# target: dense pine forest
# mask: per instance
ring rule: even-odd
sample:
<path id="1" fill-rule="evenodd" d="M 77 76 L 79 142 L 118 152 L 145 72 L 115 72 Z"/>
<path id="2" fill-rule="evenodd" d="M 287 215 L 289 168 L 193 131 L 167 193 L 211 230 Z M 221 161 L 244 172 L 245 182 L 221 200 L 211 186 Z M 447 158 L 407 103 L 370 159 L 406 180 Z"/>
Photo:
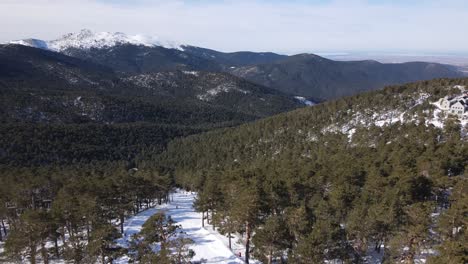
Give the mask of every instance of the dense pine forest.
<path id="1" fill-rule="evenodd" d="M 174 185 L 170 175 L 159 172 L 158 168 L 140 166 L 140 169 L 132 168 L 123 162 L 109 163 L 81 163 L 65 166 L 15 167 L 1 165 L 2 183 L 0 189 L 2 236 L 7 236 L 5 242 L 5 257 L 15 263 L 22 263 L 28 256 L 31 263 L 36 263 L 36 258 L 40 258 L 42 263 L 49 263 L 50 259 L 62 258 L 72 263 L 95 263 L 102 259 L 112 260 L 126 252 L 117 246 L 116 241 L 122 235 L 124 222 L 127 216 L 135 214 L 144 209 L 168 201 L 170 192 Z M 46 244 L 53 243 L 51 247 Z"/>
<path id="2" fill-rule="evenodd" d="M 431 103 L 447 95 L 461 93 L 454 85 L 468 85 L 468 79 L 439 79 L 388 88 L 293 111 L 232 128 L 223 128 L 191 136 L 186 135 L 213 129 L 204 127 L 196 131 L 178 130 L 176 125 L 159 126 L 150 122 L 120 123 L 110 124 L 95 122 L 78 123 L 56 122 L 45 124 L 30 122 L 23 124 L 10 120 L 2 126 L 0 180 L 0 240 L 5 241 L 5 250 L 1 260 L 40 262 L 48 263 L 49 259 L 64 259 L 72 263 L 108 263 L 128 252 L 117 245 L 126 218 L 154 205 L 168 202 L 170 194 L 176 187 L 198 192 L 195 208 L 204 214 L 209 222 L 225 235 L 241 233 L 246 241 L 245 259 L 254 258 L 264 263 L 365 263 L 371 255 L 381 256 L 384 263 L 411 263 L 426 256 L 429 263 L 466 263 L 468 251 L 466 225 L 468 214 L 468 186 L 466 180 L 468 153 L 466 130 L 454 116 L 435 115 L 435 107 Z M 138 238 L 145 243 L 132 245 L 135 255 L 134 260 L 143 263 L 188 263 L 187 251 L 175 257 L 165 250 L 157 254 L 151 253 L 152 242 L 165 243 L 160 234 L 170 237 L 177 229 L 177 225 L 163 215 L 155 215 Z M 191 241 L 178 241 L 181 249 Z M 150 232 L 157 228 L 164 229 L 159 233 Z M 434 125 L 441 120 L 444 126 Z"/>
<path id="3" fill-rule="evenodd" d="M 207 215 L 226 234 L 242 232 L 248 242 L 246 252 L 265 263 L 321 263 L 340 260 L 345 263 L 364 263 L 372 254 L 381 254 L 384 263 L 412 263 L 421 258 L 428 258 L 429 263 L 466 263 L 468 250 L 466 226 L 468 211 L 466 170 L 468 163 L 468 151 L 466 129 L 455 116 L 434 115 L 436 107 L 432 103 L 447 95 L 462 93 L 454 85 L 468 85 L 468 79 L 442 79 L 392 87 L 325 103 L 315 107 L 297 110 L 231 129 L 218 130 L 173 141 L 161 158 L 162 162 L 175 170 L 176 183 L 199 192 L 196 208 Z M 397 115 L 399 121 L 391 121 Z"/>

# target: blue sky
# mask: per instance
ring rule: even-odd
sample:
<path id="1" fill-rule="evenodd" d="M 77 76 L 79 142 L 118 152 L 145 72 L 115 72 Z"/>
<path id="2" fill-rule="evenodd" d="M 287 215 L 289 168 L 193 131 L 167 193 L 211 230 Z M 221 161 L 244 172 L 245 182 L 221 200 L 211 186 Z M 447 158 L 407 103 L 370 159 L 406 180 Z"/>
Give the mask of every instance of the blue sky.
<path id="1" fill-rule="evenodd" d="M 248 50 L 261 51 L 272 51 L 285 53 L 346 51 L 369 51 L 439 53 L 468 53 L 468 5 L 465 0 L 318 0 L 236 0 L 99 0 L 0 0 L 1 41 L 31 37 L 46 39 L 54 39 L 65 33 L 78 31 L 84 27 L 96 31 L 117 31 L 132 34 L 154 35 L 164 39 L 226 51 Z"/>

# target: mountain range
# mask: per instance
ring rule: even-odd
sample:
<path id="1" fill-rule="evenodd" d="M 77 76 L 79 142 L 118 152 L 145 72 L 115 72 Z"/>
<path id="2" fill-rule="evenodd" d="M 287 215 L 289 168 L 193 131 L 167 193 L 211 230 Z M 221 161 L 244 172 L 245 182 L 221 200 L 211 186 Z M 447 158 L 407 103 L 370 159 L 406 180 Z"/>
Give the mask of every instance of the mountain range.
<path id="1" fill-rule="evenodd" d="M 122 33 L 93 33 L 87 29 L 79 33 L 66 35 L 58 40 L 46 41 L 35 39 L 22 40 L 0 45 L 0 118 L 5 135 L 0 143 L 0 160 L 17 164 L 69 163 L 78 160 L 131 160 L 141 156 L 158 154 L 173 139 L 214 129 L 235 126 L 314 104 L 318 102 L 377 88 L 383 85 L 404 82 L 416 79 L 461 76 L 455 69 L 447 65 L 428 63 L 382 64 L 374 61 L 336 62 L 311 54 L 289 56 L 272 53 L 240 52 L 228 53 L 141 36 L 129 36 Z"/>
<path id="2" fill-rule="evenodd" d="M 147 73 L 125 73 L 117 72 L 110 67 L 49 50 L 14 44 L 0 45 L 0 115 L 2 139 L 0 141 L 0 161 L 4 164 L 28 164 L 69 163 L 79 161 L 107 160 L 130 160 L 144 153 L 159 153 L 171 139 L 218 128 L 237 125 L 305 106 L 309 102 L 301 98 L 295 98 L 279 91 L 255 84 L 224 72 L 208 72 L 175 70 Z"/>
<path id="3" fill-rule="evenodd" d="M 0 47 L 0 84 L 4 98 L 2 118 L 6 120 L 15 119 L 28 111 L 34 113 L 29 119 L 21 121 L 39 121 L 32 116 L 39 115 L 44 122 L 66 122 L 75 119 L 69 117 L 76 110 L 75 115 L 93 122 L 111 122 L 161 121 L 157 116 L 166 120 L 164 116 L 179 115 L 179 117 L 172 120 L 168 119 L 162 123 L 174 121 L 198 126 L 208 123 L 213 124 L 228 121 L 233 124 L 268 116 L 303 106 L 304 102 L 288 95 L 222 72 L 169 71 L 132 75 L 128 74 L 122 75 L 114 72 L 111 68 L 51 51 L 18 45 L 5 45 Z M 119 117 L 114 113 L 107 112 L 115 108 L 103 105 L 103 101 L 117 103 L 139 105 L 148 109 L 143 112 L 121 106 Z M 78 108 L 68 108 L 68 100 L 72 102 L 77 98 L 81 98 Z M 9 100 L 11 96 L 21 95 L 31 98 L 25 101 Z M 92 105 L 102 105 L 98 108 L 87 105 L 86 109 L 93 109 L 93 113 L 82 113 L 85 102 Z M 99 118 L 90 119 L 91 115 Z"/>
<path id="4" fill-rule="evenodd" d="M 226 72 L 248 80 L 277 90 L 291 95 L 302 96 L 319 100 L 327 100 L 355 94 L 363 91 L 379 89 L 387 85 L 445 77 L 461 77 L 465 75 L 452 66 L 434 63 L 418 62 L 395 64 L 385 64 L 374 61 L 354 61 L 346 62 L 329 60 L 313 54 L 301 54 L 289 56 L 268 52 L 237 52 L 229 53 L 168 41 L 163 41 L 154 37 L 147 37 L 139 35 L 131 36 L 121 33 L 111 33 L 107 32 L 95 33 L 89 30 L 82 30 L 81 32 L 68 34 L 56 40 L 48 41 L 29 39 L 10 42 L 60 52 L 67 55 L 87 60 L 111 68 L 117 72 L 135 74 L 177 70 L 196 71 Z"/>

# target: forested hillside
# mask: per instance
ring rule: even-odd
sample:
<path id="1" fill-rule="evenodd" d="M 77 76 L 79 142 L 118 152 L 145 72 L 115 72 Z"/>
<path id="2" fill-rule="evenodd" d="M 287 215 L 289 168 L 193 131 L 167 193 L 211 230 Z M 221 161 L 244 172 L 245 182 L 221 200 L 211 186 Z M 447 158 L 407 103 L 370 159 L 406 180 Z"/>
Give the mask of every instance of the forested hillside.
<path id="1" fill-rule="evenodd" d="M 432 103 L 447 95 L 463 93 L 457 85 L 468 86 L 468 79 L 442 79 L 386 88 L 381 91 L 362 94 L 283 114 L 238 127 L 214 131 L 173 141 L 158 162 L 174 169 L 176 183 L 200 192 L 197 209 L 206 212 L 225 233 L 240 232 L 253 242 L 253 253 L 256 258 L 269 263 L 286 257 L 292 263 L 322 263 L 326 261 L 339 260 L 357 263 L 379 261 L 386 263 L 410 263 L 423 259 L 433 263 L 465 263 L 467 248 L 466 218 L 468 213 L 466 171 L 468 164 L 468 150 L 466 134 L 466 121 L 461 122 L 457 117 L 438 113 Z"/>
<path id="2" fill-rule="evenodd" d="M 289 95 L 255 84 L 225 73 L 171 71 L 151 74 L 122 75 L 106 67 L 51 51 L 17 45 L 1 45 L 0 50 L 0 116 L 2 135 L 0 142 L 0 160 L 2 164 L 28 165 L 69 164 L 77 162 L 104 161 L 132 161 L 138 156 L 152 155 L 163 149 L 168 141 L 174 138 L 197 133 L 215 128 L 237 125 L 300 107 L 304 104 Z"/>
<path id="3" fill-rule="evenodd" d="M 116 243 L 117 239 L 123 236 L 126 219 L 148 208 L 168 202 L 170 194 L 175 187 L 172 171 L 153 162 L 154 156 L 163 151 L 170 140 L 218 128 L 233 126 L 304 106 L 300 100 L 272 89 L 254 84 L 226 73 L 171 71 L 146 74 L 122 74 L 104 66 L 51 51 L 17 45 L 0 45 L 0 178 L 2 183 L 0 187 L 0 262 L 21 263 L 49 263 L 53 261 L 76 263 L 103 263 L 110 262 L 128 253 L 127 249 Z M 149 259 L 159 254 L 150 254 L 151 245 L 147 245 L 146 254 L 139 254 L 138 258 Z M 149 227 L 147 234 L 150 240 L 155 230 Z M 166 264 L 174 258 L 167 250 Z M 177 228 L 174 224 L 174 235 Z"/>
<path id="4" fill-rule="evenodd" d="M 386 64 L 375 61 L 335 61 L 311 54 L 299 54 L 268 63 L 231 68 L 230 72 L 237 76 L 244 78 L 253 82 L 277 89 L 282 92 L 328 100 L 356 94 L 361 92 L 379 89 L 389 85 L 401 84 L 421 80 L 428 80 L 436 78 L 453 78 L 465 76 L 453 66 L 434 63 L 419 62 L 399 63 L 390 63 Z"/>

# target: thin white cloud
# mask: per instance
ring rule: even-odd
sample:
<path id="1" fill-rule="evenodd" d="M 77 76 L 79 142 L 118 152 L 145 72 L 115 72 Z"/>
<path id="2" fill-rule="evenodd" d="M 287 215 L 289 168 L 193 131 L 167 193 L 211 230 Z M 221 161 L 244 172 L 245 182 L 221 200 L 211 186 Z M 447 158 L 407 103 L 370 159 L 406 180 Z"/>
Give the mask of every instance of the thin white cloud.
<path id="1" fill-rule="evenodd" d="M 468 9 L 461 0 L 445 1 L 428 1 L 424 4 L 384 4 L 370 4 L 366 1 L 333 1 L 329 3 L 311 4 L 306 1 L 290 2 L 252 0 L 224 1 L 163 1 L 140 0 L 136 1 L 116 0 L 0 0 L 0 23 L 2 27 L 0 41 L 30 37 L 53 39 L 65 33 L 87 28 L 97 31 L 116 31 L 154 35 L 167 39 L 226 51 L 245 50 L 267 50 L 287 53 L 342 50 L 395 50 L 453 52 L 468 52 L 468 36 L 465 32 L 468 27 Z"/>

